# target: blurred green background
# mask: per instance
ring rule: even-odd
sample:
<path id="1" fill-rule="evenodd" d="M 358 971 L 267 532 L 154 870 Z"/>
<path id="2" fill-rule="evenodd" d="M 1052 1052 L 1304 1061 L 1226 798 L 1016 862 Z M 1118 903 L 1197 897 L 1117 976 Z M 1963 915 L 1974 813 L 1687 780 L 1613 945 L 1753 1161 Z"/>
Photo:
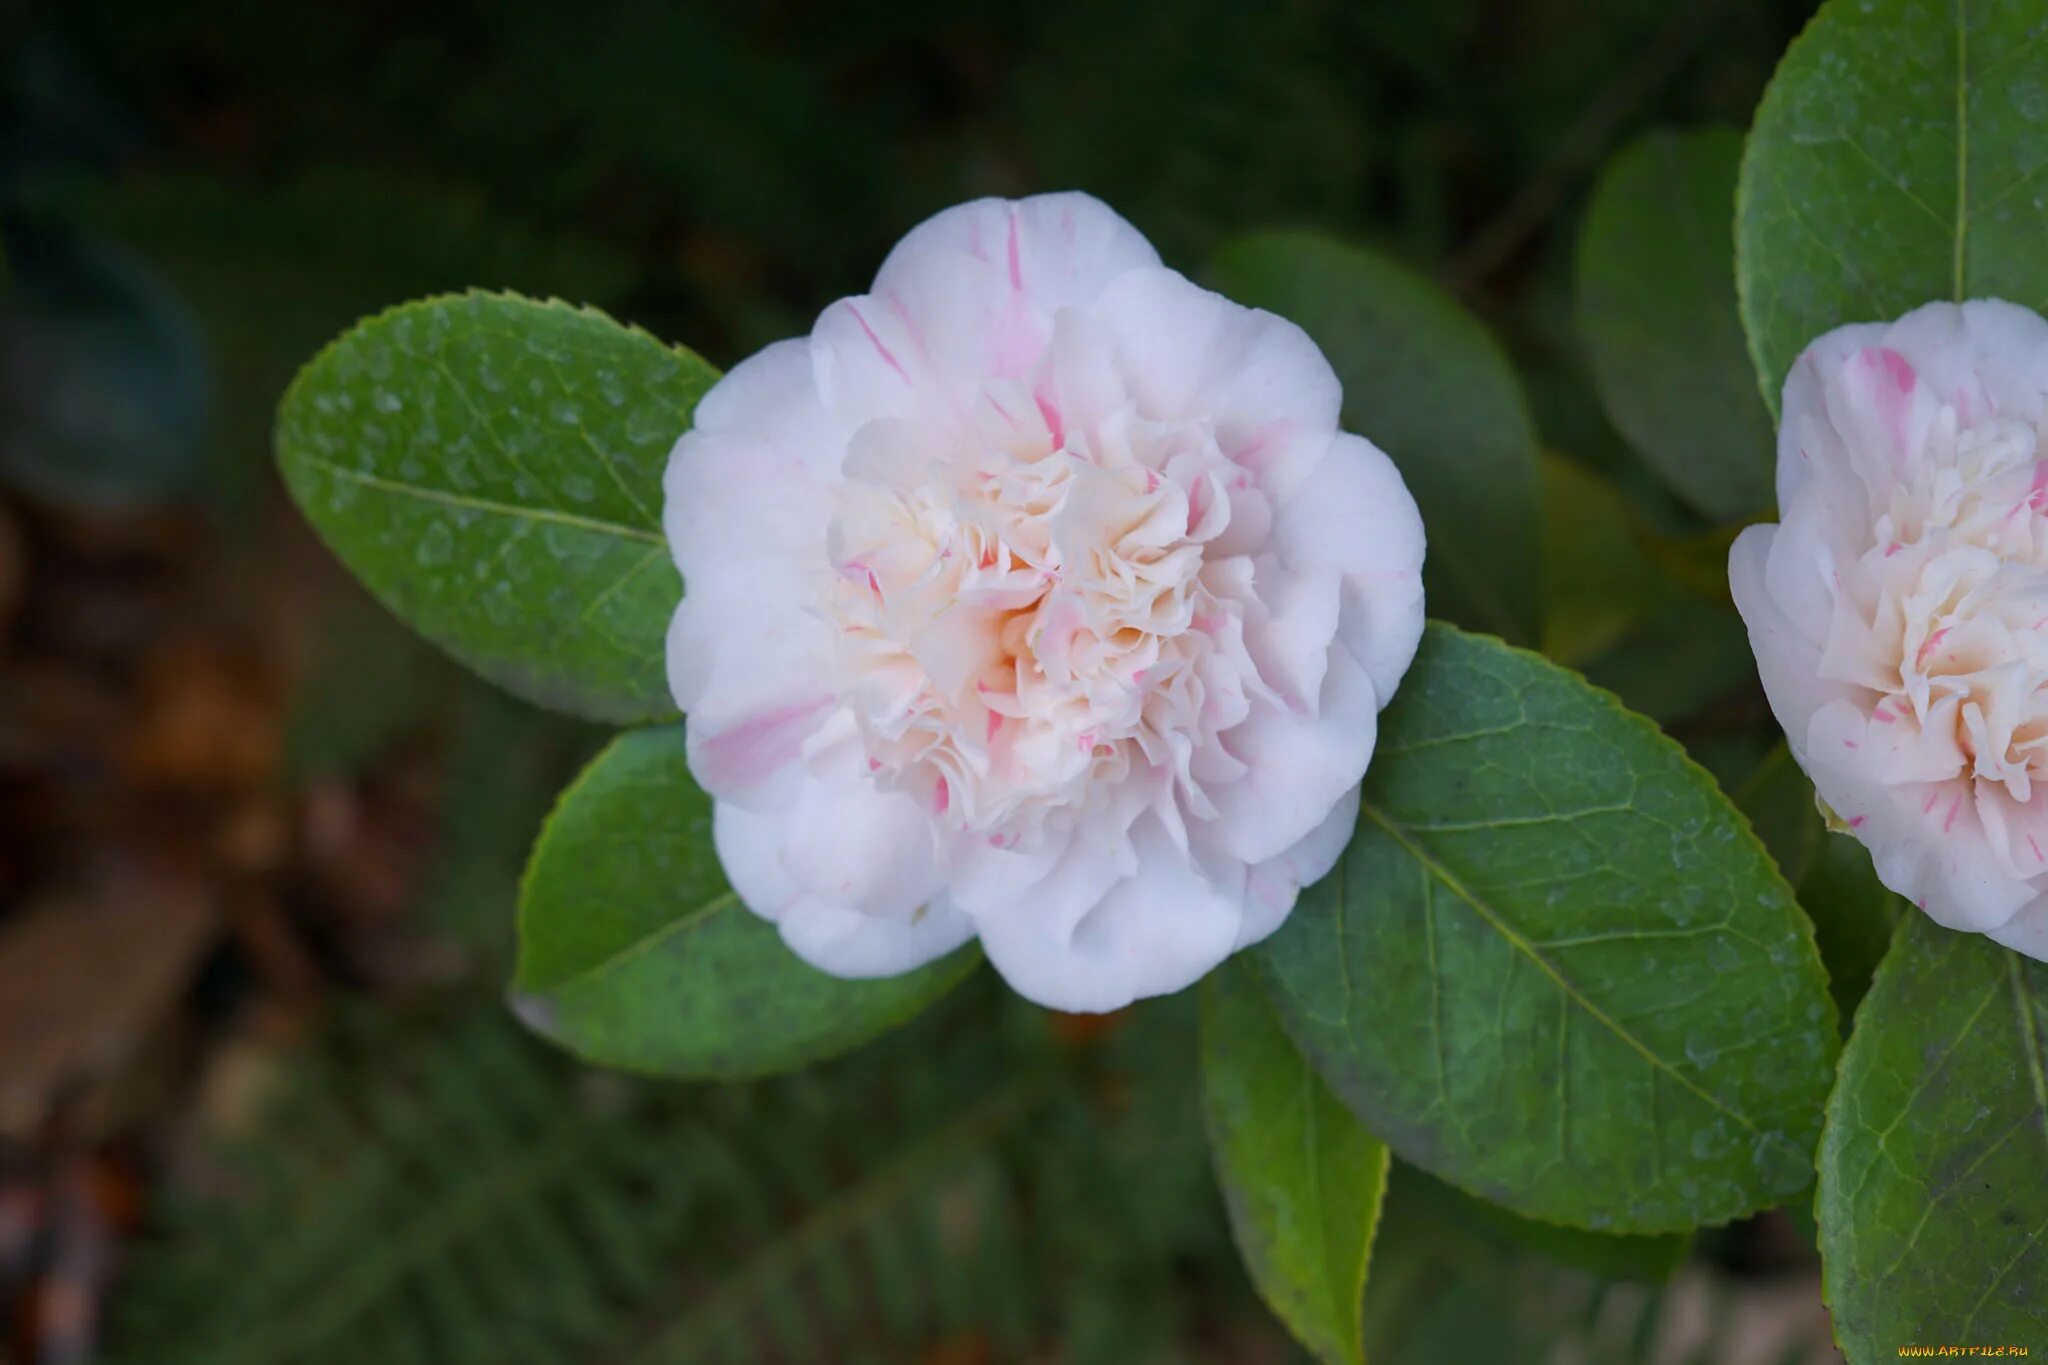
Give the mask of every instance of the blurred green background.
<path id="1" fill-rule="evenodd" d="M 1186 1000 L 1159 1001 L 1101 1022 L 1046 1016 L 982 979 L 895 1039 L 811 1074 L 740 1089 L 654 1085 L 580 1069 L 522 1033 L 500 1005 L 520 860 L 553 792 L 600 736 L 469 682 L 360 596 L 284 503 L 268 454 L 270 416 L 296 368 L 356 318 L 422 293 L 481 285 L 593 303 L 726 366 L 862 286 L 891 243 L 924 215 L 971 196 L 1081 187 L 1108 199 L 1190 274 L 1235 232 L 1311 226 L 1389 251 L 1442 282 L 1491 325 L 1516 359 L 1545 443 L 1675 538 L 1697 532 L 1601 415 L 1570 320 L 1576 224 L 1603 161 L 1653 125 L 1745 124 L 1778 55 L 1812 7 L 1801 0 L 1176 0 L 463 3 L 74 0 L 0 10 L 0 1286 L 6 1362 L 215 1362 L 1280 1361 L 1297 1358 L 1238 1270 L 1206 1163 Z M 1398 1170 L 1367 1307 L 1376 1361 L 1828 1360 L 1806 1230 L 1782 1215 L 1708 1235 L 1674 1280 L 1667 1248 L 1531 1245 L 1424 1178 Z M 1747 765 L 1761 706 L 1725 610 L 1695 603 L 1661 617 L 1593 670 L 1726 772 Z M 1553 524 L 1554 593 L 1571 592 L 1575 527 Z"/>

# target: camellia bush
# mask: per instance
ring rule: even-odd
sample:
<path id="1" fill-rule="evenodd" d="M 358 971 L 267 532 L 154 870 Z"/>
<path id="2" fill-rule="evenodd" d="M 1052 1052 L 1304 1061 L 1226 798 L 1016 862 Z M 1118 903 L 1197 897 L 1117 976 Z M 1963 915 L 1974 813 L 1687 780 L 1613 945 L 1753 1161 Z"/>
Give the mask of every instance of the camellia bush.
<path id="1" fill-rule="evenodd" d="M 1652 523 L 1601 479 L 1542 453 L 1516 376 L 1485 329 L 1433 283 L 1364 248 L 1282 232 L 1229 242 L 1207 263 L 1167 262 L 1108 205 L 1074 192 L 959 205 L 910 230 L 863 293 L 729 370 L 588 309 L 487 292 L 409 302 L 360 324 L 312 360 L 282 402 L 276 448 L 291 493 L 329 545 L 389 608 L 459 660 L 525 700 L 624 728 L 558 802 L 526 869 L 511 1007 L 528 1026 L 597 1065 L 714 1081 L 794 1069 L 861 1045 L 985 968 L 1040 1005 L 1089 1014 L 1195 988 L 1214 1163 L 1249 1273 L 1277 1314 L 1320 1359 L 1361 1359 L 1361 1299 L 1392 1155 L 1498 1207 L 1500 1217 L 1661 1258 L 1690 1232 L 1787 1203 L 1813 1207 L 1838 1342 L 1859 1363 L 1917 1344 L 2048 1343 L 2048 967 L 2048 411 L 2048 8 L 1993 0 L 1831 0 L 1786 56 L 1751 128 L 1654 131 L 1619 152 L 1602 176 L 1582 226 L 1575 317 L 1608 414 L 1689 528 Z M 1692 694 L 1750 674 L 1730 594 L 1777 724 L 1690 753 L 1658 726 Z"/>

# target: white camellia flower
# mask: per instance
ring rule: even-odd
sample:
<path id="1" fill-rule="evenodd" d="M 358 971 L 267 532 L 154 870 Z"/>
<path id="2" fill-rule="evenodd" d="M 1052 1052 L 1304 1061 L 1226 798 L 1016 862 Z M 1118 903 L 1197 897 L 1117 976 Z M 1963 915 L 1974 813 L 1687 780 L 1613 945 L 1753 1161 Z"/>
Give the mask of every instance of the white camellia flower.
<path id="1" fill-rule="evenodd" d="M 1812 344 L 1794 368 L 1785 387 L 1776 479 L 1783 524 L 1749 527 L 1733 545 L 1729 574 L 1770 701 L 1796 756 L 1834 816 L 1870 849 L 1879 878 L 1946 927 L 1979 932 L 2036 958 L 2048 959 L 2048 449 L 2048 321 L 2011 303 L 1928 304 L 1893 324 L 1842 327 Z"/>
<path id="2" fill-rule="evenodd" d="M 1057 1009 L 1099 1011 L 1184 987 L 1284 922 L 1301 886 L 1327 873 L 1351 835 L 1379 713 L 1412 660 L 1422 627 L 1423 528 L 1410 493 L 1379 449 L 1337 429 L 1340 386 L 1321 352 L 1296 325 L 1202 289 L 1166 268 L 1141 234 L 1092 197 L 1062 194 L 954 207 L 916 228 L 887 257 L 869 293 L 833 304 L 806 338 L 774 344 L 733 369 L 703 400 L 667 471 L 665 524 L 687 591 L 669 634 L 670 684 L 688 718 L 690 770 L 715 799 L 715 844 L 735 891 L 805 959 L 836 976 L 883 976 L 909 970 L 979 935 L 991 961 L 1020 993 Z"/>

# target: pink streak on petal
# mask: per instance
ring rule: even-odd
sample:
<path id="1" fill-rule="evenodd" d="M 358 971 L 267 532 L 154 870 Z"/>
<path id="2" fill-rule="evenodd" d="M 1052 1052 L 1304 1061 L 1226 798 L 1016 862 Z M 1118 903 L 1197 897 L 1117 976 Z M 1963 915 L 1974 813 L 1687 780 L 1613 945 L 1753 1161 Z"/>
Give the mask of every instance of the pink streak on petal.
<path id="1" fill-rule="evenodd" d="M 2026 504 L 2030 509 L 2039 510 L 2048 505 L 2048 460 L 2036 461 Z"/>
<path id="2" fill-rule="evenodd" d="M 1860 815 L 1849 818 L 1847 824 L 1852 830 L 1860 827 L 1864 824 L 1867 817 Z"/>
<path id="3" fill-rule="evenodd" d="M 798 755 L 812 727 L 805 724 L 833 702 L 829 696 L 762 711 L 706 740 L 697 750 L 699 783 L 712 790 L 751 785 L 767 778 Z"/>
<path id="4" fill-rule="evenodd" d="M 1938 801 L 1939 792 L 1930 795 L 1923 807 L 1923 814 L 1930 813 Z"/>
<path id="5" fill-rule="evenodd" d="M 1860 747 L 1857 741 L 1850 739 L 1844 739 L 1844 746 L 1850 749 L 1856 749 Z"/>
<path id="6" fill-rule="evenodd" d="M 910 377 L 886 344 L 884 344 L 857 307 L 849 304 L 849 310 L 864 333 L 883 361 L 908 385 L 912 384 Z"/>
<path id="7" fill-rule="evenodd" d="M 1924 668 L 1927 658 L 1940 644 L 1949 632 L 1949 627 L 1942 627 L 1930 634 L 1916 652 L 1915 668 Z"/>
<path id="8" fill-rule="evenodd" d="M 1917 383 L 1917 374 L 1910 362 L 1891 348 L 1871 348 L 1862 353 L 1863 362 L 1882 371 L 1883 377 L 1877 395 L 1880 411 L 1893 436 L 1899 458 L 1902 462 L 1908 454 L 1906 421 L 1910 408 L 1910 397 Z"/>
<path id="9" fill-rule="evenodd" d="M 2048 857 L 2044 857 L 2043 852 L 2033 835 L 2027 835 L 2027 842 L 2037 861 L 2048 862 Z"/>
<path id="10" fill-rule="evenodd" d="M 1900 396 L 1911 395 L 1917 383 L 1917 372 L 1910 362 L 1898 352 L 1890 348 L 1879 348 L 1875 354 Z"/>
<path id="11" fill-rule="evenodd" d="M 1016 211 L 1014 207 L 1010 210 L 1007 250 L 1008 269 L 1010 282 L 1012 289 L 1019 292 L 1023 290 L 1020 255 L 1019 228 Z"/>
<path id="12" fill-rule="evenodd" d="M 950 790 L 948 780 L 942 776 L 937 779 L 932 798 L 932 811 L 936 814 L 944 814 L 950 805 Z"/>
<path id="13" fill-rule="evenodd" d="M 1049 430 L 1054 450 L 1064 448 L 1065 442 L 1061 411 L 1042 383 L 1033 393 L 1034 401 Z"/>
<path id="14" fill-rule="evenodd" d="M 1896 722 L 1897 716 L 1880 704 L 1872 713 L 1872 720 L 1881 724 L 1891 724 Z"/>
<path id="15" fill-rule="evenodd" d="M 1953 798 L 1943 825 L 1943 830 L 1945 834 L 1951 831 L 1959 815 L 1961 797 L 1958 795 Z"/>
<path id="16" fill-rule="evenodd" d="M 1000 729 L 1003 717 L 991 710 L 987 715 L 985 727 L 985 742 L 992 741 Z"/>
<path id="17" fill-rule="evenodd" d="M 1884 557 L 1888 558 L 1900 552 L 1903 548 L 1903 541 L 1895 540 L 1889 544 L 1884 552 Z"/>

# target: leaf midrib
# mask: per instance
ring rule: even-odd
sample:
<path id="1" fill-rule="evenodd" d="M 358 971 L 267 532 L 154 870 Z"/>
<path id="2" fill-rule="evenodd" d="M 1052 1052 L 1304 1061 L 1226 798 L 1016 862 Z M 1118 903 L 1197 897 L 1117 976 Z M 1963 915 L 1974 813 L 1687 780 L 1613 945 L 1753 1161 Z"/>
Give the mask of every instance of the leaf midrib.
<path id="1" fill-rule="evenodd" d="M 555 524 L 582 531 L 663 547 L 668 543 L 659 531 L 552 509 L 487 500 L 375 475 L 301 452 L 294 458 L 334 477 L 381 491 L 460 509 L 536 522 Z"/>
<path id="2" fill-rule="evenodd" d="M 1761 1131 L 1755 1121 L 1731 1107 L 1674 1068 L 1615 1019 L 1592 1002 L 1527 939 L 1517 932 L 1500 913 L 1480 899 L 1448 868 L 1368 801 L 1360 803 L 1362 812 L 1381 828 L 1398 846 L 1470 908 L 1517 952 L 1551 979 L 1564 996 L 1684 1090 L 1753 1133 Z"/>
<path id="3" fill-rule="evenodd" d="M 681 914 L 652 932 L 645 934 L 593 964 L 553 983 L 535 985 L 535 994 L 559 997 L 610 974 L 636 958 L 652 952 L 671 939 L 696 929 L 713 916 L 739 904 L 737 892 L 729 889 L 710 900 Z"/>

